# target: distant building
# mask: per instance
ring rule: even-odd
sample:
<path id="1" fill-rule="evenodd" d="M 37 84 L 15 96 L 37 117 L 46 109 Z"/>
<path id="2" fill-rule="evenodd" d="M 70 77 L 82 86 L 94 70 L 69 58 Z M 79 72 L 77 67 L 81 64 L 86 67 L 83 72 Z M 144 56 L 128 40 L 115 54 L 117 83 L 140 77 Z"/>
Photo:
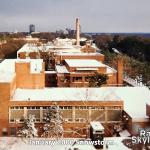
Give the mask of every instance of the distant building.
<path id="1" fill-rule="evenodd" d="M 35 32 L 35 25 L 31 24 L 30 26 L 29 24 L 29 33 Z"/>

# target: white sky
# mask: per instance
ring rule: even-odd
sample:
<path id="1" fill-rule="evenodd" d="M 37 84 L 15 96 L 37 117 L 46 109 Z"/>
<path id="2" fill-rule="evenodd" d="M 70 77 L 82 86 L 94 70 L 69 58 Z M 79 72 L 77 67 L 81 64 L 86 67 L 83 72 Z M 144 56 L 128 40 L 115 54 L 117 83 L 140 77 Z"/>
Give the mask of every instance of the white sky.
<path id="1" fill-rule="evenodd" d="M 83 32 L 150 32 L 150 0 L 0 0 L 0 31 L 13 31 L 16 29 L 19 31 L 28 31 L 29 24 L 36 24 L 36 31 L 54 31 L 59 29 L 63 29 L 67 27 L 75 28 L 75 18 L 79 16 Z"/>

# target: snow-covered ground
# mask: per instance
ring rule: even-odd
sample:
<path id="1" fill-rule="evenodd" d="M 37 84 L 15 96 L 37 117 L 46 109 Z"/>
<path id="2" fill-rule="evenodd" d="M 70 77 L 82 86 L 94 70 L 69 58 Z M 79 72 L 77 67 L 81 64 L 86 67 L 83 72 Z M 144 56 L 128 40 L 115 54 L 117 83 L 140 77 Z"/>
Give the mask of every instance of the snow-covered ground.
<path id="1" fill-rule="evenodd" d="M 78 139 L 61 139 L 56 140 L 40 138 L 29 139 L 25 139 L 12 137 L 0 137 L 0 150 L 74 150 L 75 148 L 81 150 L 97 150 L 92 146 L 94 145 L 86 144 L 82 144 L 84 145 L 78 144 L 74 144 L 78 142 L 74 142 L 76 141 L 81 141 Z M 108 145 L 107 149 L 105 144 L 103 150 L 130 150 L 126 147 L 125 147 L 121 141 L 126 138 L 118 137 L 113 137 L 109 138 L 105 138 L 104 141 L 108 141 L 114 144 L 108 144 Z"/>

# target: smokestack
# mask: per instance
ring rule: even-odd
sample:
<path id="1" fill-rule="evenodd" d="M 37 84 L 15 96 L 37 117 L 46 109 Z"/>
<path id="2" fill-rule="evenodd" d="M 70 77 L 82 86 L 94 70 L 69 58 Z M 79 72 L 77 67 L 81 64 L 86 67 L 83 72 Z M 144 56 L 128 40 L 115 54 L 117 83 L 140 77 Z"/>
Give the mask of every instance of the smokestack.
<path id="1" fill-rule="evenodd" d="M 79 46 L 80 44 L 80 27 L 79 18 L 76 18 L 76 45 Z"/>
<path id="2" fill-rule="evenodd" d="M 121 85 L 119 86 L 123 85 L 123 59 L 122 58 L 118 58 L 117 65 L 117 79 L 118 85 Z"/>

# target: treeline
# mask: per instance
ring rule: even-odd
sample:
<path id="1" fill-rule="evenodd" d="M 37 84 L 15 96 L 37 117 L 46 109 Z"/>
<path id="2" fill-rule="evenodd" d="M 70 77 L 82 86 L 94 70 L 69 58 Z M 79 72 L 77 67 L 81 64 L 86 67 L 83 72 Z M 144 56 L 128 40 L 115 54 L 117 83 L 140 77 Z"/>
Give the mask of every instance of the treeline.
<path id="1" fill-rule="evenodd" d="M 41 40 L 45 40 L 45 42 L 51 41 L 55 39 L 58 35 L 56 33 L 48 32 L 42 32 L 40 33 L 32 34 L 32 37 L 35 38 L 39 38 Z"/>
<path id="2" fill-rule="evenodd" d="M 14 40 L 10 39 L 6 41 L 8 42 L 7 43 L 0 46 L 0 59 L 5 59 L 3 58 L 7 59 L 16 58 L 17 56 L 17 51 L 26 43 L 24 41 L 20 40 Z"/>
<path id="3" fill-rule="evenodd" d="M 150 87 L 150 66 L 148 62 L 140 62 L 140 61 L 128 56 L 124 54 L 125 55 L 118 55 L 115 53 L 111 52 L 108 50 L 102 50 L 102 52 L 105 56 L 105 63 L 107 63 L 114 68 L 118 69 L 117 68 L 117 60 L 121 57 L 123 60 L 124 70 L 124 74 L 125 74 L 134 79 L 140 76 L 142 76 L 142 81 L 146 86 Z"/>
<path id="4" fill-rule="evenodd" d="M 142 75 L 143 83 L 150 87 L 150 39 L 141 37 L 129 36 L 123 36 L 115 35 L 117 36 L 103 35 L 104 36 L 99 35 L 94 37 L 96 43 L 99 48 L 102 49 L 102 53 L 105 55 L 105 59 L 106 63 L 107 63 L 113 67 L 116 67 L 116 65 L 118 57 L 122 57 L 124 64 L 124 73 L 125 73 L 132 78 L 135 78 Z M 118 50 L 118 51 L 122 53 L 119 56 L 118 54 L 114 52 L 112 48 L 114 48 Z"/>
<path id="5" fill-rule="evenodd" d="M 145 62 L 145 61 L 150 62 L 150 39 L 146 38 L 140 37 L 131 36 L 123 38 L 117 35 L 115 36 L 114 36 L 112 41 L 109 44 L 108 48 L 111 50 L 113 49 L 111 48 L 115 48 L 117 49 L 123 53 L 140 61 Z"/>

